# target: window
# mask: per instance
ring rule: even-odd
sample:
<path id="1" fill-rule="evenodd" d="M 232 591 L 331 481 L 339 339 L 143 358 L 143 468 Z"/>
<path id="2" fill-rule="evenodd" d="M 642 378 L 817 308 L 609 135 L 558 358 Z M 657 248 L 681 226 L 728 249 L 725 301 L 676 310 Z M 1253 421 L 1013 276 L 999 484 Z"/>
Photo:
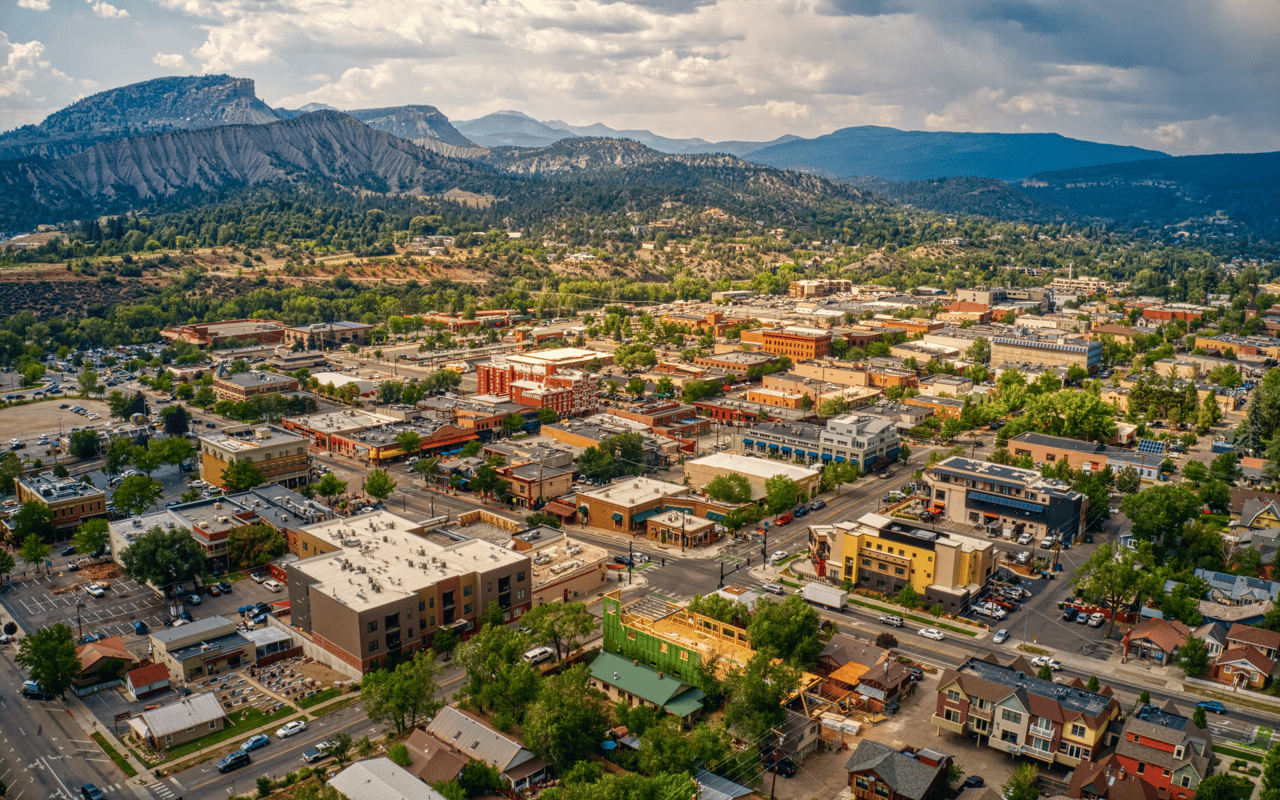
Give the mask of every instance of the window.
<path id="1" fill-rule="evenodd" d="M 688 661 L 689 655 L 687 650 L 681 650 L 680 655 L 681 660 Z"/>
<path id="2" fill-rule="evenodd" d="M 862 561 L 862 565 L 865 566 L 869 567 L 871 563 L 869 559 L 863 557 Z"/>
<path id="3" fill-rule="evenodd" d="M 1018 744 L 1019 737 L 1017 732 L 1008 730 L 1001 730 L 1001 740 L 1007 743 Z"/>
<path id="4" fill-rule="evenodd" d="M 660 642 L 660 652 L 664 653 L 668 652 L 668 644 L 665 642 Z"/>
<path id="5" fill-rule="evenodd" d="M 1052 724 L 1049 719 L 1042 717 L 1037 717 L 1035 727 L 1045 730 L 1052 730 Z"/>
<path id="6" fill-rule="evenodd" d="M 517 582 L 521 582 L 525 581 L 525 572 L 521 571 L 517 573 Z"/>
<path id="7" fill-rule="evenodd" d="M 958 702 L 960 699 L 960 694 L 957 690 L 949 689 L 947 692 L 947 700 L 951 702 Z"/>
<path id="8" fill-rule="evenodd" d="M 1014 724 L 1020 724 L 1022 721 L 1022 714 L 1013 710 L 1005 708 L 1006 709 L 1002 709 L 1002 719 L 1006 722 Z"/>
<path id="9" fill-rule="evenodd" d="M 855 784 L 856 788 L 866 791 L 870 789 L 869 781 L 865 777 L 859 776 L 855 776 Z"/>
<path id="10" fill-rule="evenodd" d="M 985 733 L 988 729 L 988 723 L 986 720 L 974 718 L 970 720 L 973 730 Z"/>
<path id="11" fill-rule="evenodd" d="M 1183 758 L 1184 754 L 1184 747 L 1180 745 L 1175 748 L 1175 758 L 1179 760 Z"/>
<path id="12" fill-rule="evenodd" d="M 984 699 L 979 698 L 976 702 L 977 709 L 985 711 L 990 708 L 990 702 Z"/>
<path id="13" fill-rule="evenodd" d="M 367 623 L 367 632 L 371 633 L 378 631 L 378 622 L 375 620 Z"/>
<path id="14" fill-rule="evenodd" d="M 1181 780 L 1179 785 L 1184 788 L 1190 788 L 1190 776 L 1184 775 Z"/>
<path id="15" fill-rule="evenodd" d="M 1078 738 L 1086 736 L 1087 731 L 1084 725 L 1076 723 L 1071 724 L 1071 735 Z"/>
<path id="16" fill-rule="evenodd" d="M 468 603 L 464 605 L 464 614 L 472 614 L 472 604 Z"/>
<path id="17" fill-rule="evenodd" d="M 951 709 L 946 709 L 944 713 L 944 717 L 948 722 L 959 723 L 961 720 L 959 711 Z"/>
<path id="18" fill-rule="evenodd" d="M 472 586 L 468 585 L 463 587 L 463 597 L 467 597 L 471 596 L 472 592 Z"/>
<path id="19" fill-rule="evenodd" d="M 1137 769 L 1137 774 L 1141 775 L 1145 773 L 1146 766 L 1146 762 L 1138 762 Z"/>
<path id="20" fill-rule="evenodd" d="M 882 797 L 889 797 L 889 789 L 883 782 L 877 782 L 874 788 L 875 794 Z"/>
<path id="21" fill-rule="evenodd" d="M 420 600 L 419 605 L 419 611 L 421 612 L 426 610 L 426 602 L 422 600 Z"/>
<path id="22" fill-rule="evenodd" d="M 369 652 L 374 652 L 378 651 L 380 644 L 379 640 L 376 639 L 369 642 Z"/>
<path id="23" fill-rule="evenodd" d="M 1167 769 L 1163 769 L 1162 771 L 1163 773 L 1163 777 L 1167 779 L 1170 775 L 1170 771 Z"/>

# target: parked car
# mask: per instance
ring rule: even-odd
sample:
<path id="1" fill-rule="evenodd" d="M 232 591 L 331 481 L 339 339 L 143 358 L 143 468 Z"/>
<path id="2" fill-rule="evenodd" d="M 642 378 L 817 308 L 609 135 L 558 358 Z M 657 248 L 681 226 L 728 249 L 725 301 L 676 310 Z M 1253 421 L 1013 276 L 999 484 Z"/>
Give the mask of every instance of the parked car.
<path id="1" fill-rule="evenodd" d="M 1064 609 L 1062 617 L 1064 621 L 1070 622 L 1074 621 L 1078 613 L 1076 608 L 1068 607 Z"/>
<path id="2" fill-rule="evenodd" d="M 879 623 L 899 628 L 904 626 L 904 621 L 902 617 L 895 615 L 883 615 L 879 617 Z"/>
<path id="3" fill-rule="evenodd" d="M 1059 662 L 1048 656 L 1036 656 L 1031 661 L 1032 665 L 1038 667 L 1049 666 L 1051 670 L 1056 671 L 1062 669 L 1062 664 Z"/>
<path id="4" fill-rule="evenodd" d="M 149 625 L 144 621 L 134 621 L 133 626 L 135 634 L 140 636 L 149 634 Z"/>
<path id="5" fill-rule="evenodd" d="M 985 782 L 983 777 L 978 775 L 970 775 L 965 778 L 962 784 L 962 789 L 973 788 L 981 788 L 985 786 Z"/>
<path id="6" fill-rule="evenodd" d="M 1087 625 L 1090 619 L 1090 615 L 1081 611 L 1077 616 L 1075 620 L 1077 624 L 1083 625 Z"/>
<path id="7" fill-rule="evenodd" d="M 42 686 L 36 681 L 28 680 L 24 682 L 21 692 L 22 697 L 28 699 L 32 699 L 44 701 L 50 701 L 54 699 L 53 695 L 44 690 Z"/>
<path id="8" fill-rule="evenodd" d="M 314 747 L 304 752 L 302 758 L 308 763 L 313 763 L 329 755 L 333 747 L 333 742 L 329 741 L 319 743 Z"/>
<path id="9" fill-rule="evenodd" d="M 998 644 L 1002 643 L 1008 639 L 1009 635 L 1008 629 L 1000 628 L 993 637 L 993 643 Z"/>
<path id="10" fill-rule="evenodd" d="M 1201 701 L 1196 704 L 1197 708 L 1205 710 L 1205 711 L 1221 715 L 1224 715 L 1228 712 L 1223 703 L 1216 701 Z"/>
<path id="11" fill-rule="evenodd" d="M 776 525 L 780 526 L 788 524 L 794 519 L 790 512 L 784 512 L 776 518 L 775 523 Z"/>
<path id="12" fill-rule="evenodd" d="M 934 628 L 923 628 L 918 631 L 918 635 L 937 641 L 941 641 L 945 639 L 945 634 L 941 630 Z"/>
<path id="13" fill-rule="evenodd" d="M 202 605 L 202 598 L 197 594 L 193 593 L 186 596 L 184 601 L 191 605 Z"/>
<path id="14" fill-rule="evenodd" d="M 628 556 L 618 555 L 613 557 L 614 563 L 629 567 L 633 566 L 633 559 Z"/>
<path id="15" fill-rule="evenodd" d="M 1088 624 L 1092 627 L 1101 627 L 1106 621 L 1106 616 L 1100 612 L 1096 612 L 1090 615 Z"/>
<path id="16" fill-rule="evenodd" d="M 793 518 L 800 518 L 806 516 L 809 512 L 809 508 L 805 505 L 802 504 L 795 507 L 792 511 Z"/>
<path id="17" fill-rule="evenodd" d="M 240 749 L 245 752 L 249 752 L 267 746 L 270 742 L 270 738 L 262 734 L 258 734 L 249 738 L 242 744 Z"/>
<path id="18" fill-rule="evenodd" d="M 764 770 L 767 772 L 775 772 L 785 778 L 790 778 L 794 776 L 796 772 L 796 768 L 794 762 L 788 757 L 776 760 L 772 758 L 764 760 Z"/>
<path id="19" fill-rule="evenodd" d="M 211 584 L 206 587 L 206 592 L 211 596 L 219 596 L 223 593 L 217 584 Z"/>
<path id="20" fill-rule="evenodd" d="M 302 720 L 293 720 L 280 727 L 276 732 L 276 736 L 281 739 L 287 738 L 302 732 L 306 729 L 306 723 Z"/>
<path id="21" fill-rule="evenodd" d="M 91 583 L 85 587 L 85 592 L 95 598 L 101 598 L 105 596 L 105 590 L 99 583 Z"/>
<path id="22" fill-rule="evenodd" d="M 822 499 L 816 499 L 809 504 L 809 510 L 819 510 L 826 507 L 826 502 Z"/>
<path id="23" fill-rule="evenodd" d="M 249 765 L 251 762 L 251 758 L 248 753 L 242 750 L 237 750 L 230 753 L 217 763 L 217 768 L 220 773 L 223 773 Z"/>
<path id="24" fill-rule="evenodd" d="M 80 793 L 83 800 L 106 800 L 106 794 L 92 783 L 82 785 Z"/>
<path id="25" fill-rule="evenodd" d="M 267 580 L 262 583 L 263 587 L 272 592 L 281 592 L 284 588 L 282 584 L 274 580 Z"/>
<path id="26" fill-rule="evenodd" d="M 788 555 L 787 551 L 784 550 L 774 551 L 770 557 L 770 564 L 776 566 L 786 559 Z"/>
<path id="27" fill-rule="evenodd" d="M 74 544 L 66 547 L 61 550 L 61 554 L 63 557 L 70 556 L 76 554 L 77 550 Z"/>
<path id="28" fill-rule="evenodd" d="M 225 581 L 220 581 L 215 584 L 222 594 L 230 594 L 232 591 L 232 585 L 230 582 L 223 580 Z"/>

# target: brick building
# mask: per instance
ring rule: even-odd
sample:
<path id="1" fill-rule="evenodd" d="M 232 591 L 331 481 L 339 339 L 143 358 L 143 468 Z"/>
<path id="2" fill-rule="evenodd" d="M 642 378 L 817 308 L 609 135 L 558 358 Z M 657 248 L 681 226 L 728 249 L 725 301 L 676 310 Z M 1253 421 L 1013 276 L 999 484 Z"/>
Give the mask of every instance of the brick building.
<path id="1" fill-rule="evenodd" d="M 294 391 L 299 390 L 299 381 L 292 376 L 268 371 L 251 371 L 233 374 L 224 367 L 214 375 L 212 387 L 218 400 L 246 401 L 250 398 L 257 395 Z"/>
<path id="2" fill-rule="evenodd" d="M 208 323 L 203 323 L 169 327 L 162 330 L 160 336 L 167 341 L 183 341 L 202 347 L 221 345 L 233 340 L 247 344 L 277 344 L 284 341 L 286 327 L 278 321 L 249 319 L 239 319 Z"/>
<path id="3" fill-rule="evenodd" d="M 833 336 L 832 331 L 800 326 L 791 326 L 780 329 L 762 331 L 762 349 L 764 353 L 786 356 L 796 361 L 828 357 L 832 351 L 831 345 Z"/>
<path id="4" fill-rule="evenodd" d="M 612 355 L 574 348 L 560 348 L 551 350 L 509 355 L 494 356 L 489 362 L 477 365 L 477 394 L 510 397 L 513 402 L 534 408 L 552 408 L 565 417 L 593 413 L 598 404 L 599 377 L 582 369 L 594 361 L 604 364 L 611 363 Z"/>
<path id="5" fill-rule="evenodd" d="M 369 334 L 374 327 L 368 324 L 346 321 L 316 323 L 291 327 L 284 331 L 284 342 L 290 346 L 300 346 L 304 349 L 322 350 L 342 347 L 351 344 L 367 344 Z"/>
<path id="6" fill-rule="evenodd" d="M 225 487 L 223 475 L 227 467 L 236 462 L 250 461 L 261 471 L 267 482 L 278 483 L 292 488 L 308 483 L 310 466 L 307 443 L 304 438 L 274 426 L 243 426 L 229 429 L 199 437 L 200 478 L 213 486 Z"/>
<path id="7" fill-rule="evenodd" d="M 1200 782 L 1210 774 L 1214 760 L 1212 735 L 1208 729 L 1196 728 L 1188 717 L 1179 713 L 1170 703 L 1163 710 L 1151 705 L 1144 705 L 1126 719 L 1115 746 L 1115 757 L 1122 769 L 1155 788 L 1158 800 L 1192 800 Z"/>
<path id="8" fill-rule="evenodd" d="M 52 523 L 59 534 L 70 533 L 85 520 L 96 517 L 109 517 L 104 491 L 76 480 L 57 478 L 51 472 L 37 475 L 20 476 L 15 479 L 16 500 L 20 503 L 35 502 L 47 507 L 51 513 Z"/>

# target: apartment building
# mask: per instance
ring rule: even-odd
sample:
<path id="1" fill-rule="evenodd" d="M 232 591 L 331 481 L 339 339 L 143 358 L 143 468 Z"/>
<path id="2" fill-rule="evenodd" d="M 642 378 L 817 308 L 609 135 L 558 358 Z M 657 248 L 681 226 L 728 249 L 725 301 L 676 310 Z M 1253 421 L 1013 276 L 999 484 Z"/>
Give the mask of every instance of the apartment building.
<path id="1" fill-rule="evenodd" d="M 510 394 L 510 384 L 515 381 L 525 380 L 543 384 L 548 376 L 564 370 L 580 370 L 595 360 L 605 365 L 612 363 L 612 354 L 577 348 L 558 348 L 554 349 L 491 357 L 490 362 L 477 364 L 477 394 L 488 394 L 506 396 Z"/>
<path id="2" fill-rule="evenodd" d="M 850 581 L 857 587 L 892 595 L 908 585 L 931 603 L 939 603 L 949 611 L 963 609 L 991 578 L 998 565 L 998 553 L 991 541 L 876 514 L 865 514 L 855 522 L 845 521 L 824 525 L 814 525 L 809 528 L 810 557 L 819 576 L 839 584 Z"/>
<path id="3" fill-rule="evenodd" d="M 60 534 L 72 531 L 85 520 L 96 517 L 109 517 L 104 491 L 70 478 L 58 478 L 49 472 L 36 475 L 18 476 L 15 480 L 16 499 L 19 503 L 36 502 L 49 508 L 55 530 Z"/>
<path id="4" fill-rule="evenodd" d="M 1192 800 L 1200 782 L 1210 774 L 1215 757 L 1212 751 L 1213 739 L 1210 730 L 1196 727 L 1170 703 L 1162 709 L 1146 704 L 1127 717 L 1114 744 L 1116 760 L 1125 772 L 1138 776 L 1141 781 L 1155 788 L 1158 800 Z"/>
<path id="5" fill-rule="evenodd" d="M 822 462 L 852 463 L 867 471 L 878 469 L 897 460 L 900 447 L 900 439 L 894 424 L 879 418 L 856 414 L 847 414 L 830 419 L 825 427 L 801 422 L 762 423 L 752 428 L 734 432 L 735 449 L 739 452 L 776 456 L 803 464 Z"/>
<path id="6" fill-rule="evenodd" d="M 789 326 L 784 328 L 763 331 L 762 351 L 766 353 L 785 356 L 797 361 L 828 357 L 831 353 L 832 331 L 802 326 Z"/>
<path id="7" fill-rule="evenodd" d="M 211 485 L 226 488 L 224 472 L 231 464 L 243 461 L 251 462 L 262 472 L 267 482 L 276 483 L 293 488 L 309 482 L 310 464 L 306 439 L 274 425 L 229 428 L 199 438 L 200 478 Z"/>
<path id="8" fill-rule="evenodd" d="M 1069 541 L 1085 530 L 1088 499 L 1062 481 L 1042 477 L 1038 471 L 1007 466 L 956 456 L 952 456 L 925 470 L 922 478 L 928 489 L 933 511 L 955 525 L 969 525 L 993 535 L 1003 534 L 1007 539 L 1029 533 L 1038 538 L 1053 534 Z"/>
<path id="9" fill-rule="evenodd" d="M 299 390 L 299 381 L 292 376 L 273 372 L 256 370 L 240 373 L 232 373 L 223 365 L 214 376 L 212 386 L 218 400 L 228 400 L 243 402 L 257 395 L 268 394 Z"/>
<path id="10" fill-rule="evenodd" d="M 318 650 L 328 655 L 330 665 L 356 675 L 366 673 L 387 658 L 428 648 L 436 632 L 449 627 L 463 633 L 474 628 L 478 616 L 494 601 L 508 620 L 520 616 L 532 606 L 531 562 L 527 555 L 476 538 L 456 541 L 425 537 L 423 526 L 383 510 L 355 518 L 328 521 L 305 527 L 300 534 L 334 549 L 286 565 L 292 623 L 308 636 Z"/>
<path id="11" fill-rule="evenodd" d="M 977 734 L 979 743 L 999 751 L 1069 768 L 1099 759 L 1105 746 L 1108 726 L 1120 716 L 1120 706 L 1108 688 L 1095 692 L 1087 691 L 1078 679 L 1072 684 L 1066 685 L 1034 677 L 1035 668 L 1021 656 L 1006 666 L 988 655 L 987 659 L 970 658 L 958 668 L 945 670 L 939 680 L 933 725 L 940 730 L 960 734 Z"/>

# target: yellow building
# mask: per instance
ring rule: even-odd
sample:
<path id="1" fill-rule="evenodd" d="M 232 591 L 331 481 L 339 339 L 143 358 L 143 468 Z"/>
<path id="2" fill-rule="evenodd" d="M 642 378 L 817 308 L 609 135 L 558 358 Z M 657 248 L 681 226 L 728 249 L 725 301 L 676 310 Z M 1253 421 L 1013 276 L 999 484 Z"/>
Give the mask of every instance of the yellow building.
<path id="1" fill-rule="evenodd" d="M 866 514 L 856 522 L 846 521 L 810 527 L 810 554 L 819 576 L 837 582 L 852 581 L 854 586 L 892 595 L 908 584 L 930 604 L 939 603 L 948 611 L 963 608 L 994 574 L 997 564 L 997 554 L 992 542 L 877 514 Z"/>
<path id="2" fill-rule="evenodd" d="M 224 471 L 233 463 L 245 461 L 252 462 L 263 474 L 267 482 L 293 487 L 307 483 L 309 478 L 309 463 L 307 439 L 274 426 L 244 426 L 239 428 L 230 428 L 199 439 L 201 479 L 214 486 L 225 488 Z"/>

